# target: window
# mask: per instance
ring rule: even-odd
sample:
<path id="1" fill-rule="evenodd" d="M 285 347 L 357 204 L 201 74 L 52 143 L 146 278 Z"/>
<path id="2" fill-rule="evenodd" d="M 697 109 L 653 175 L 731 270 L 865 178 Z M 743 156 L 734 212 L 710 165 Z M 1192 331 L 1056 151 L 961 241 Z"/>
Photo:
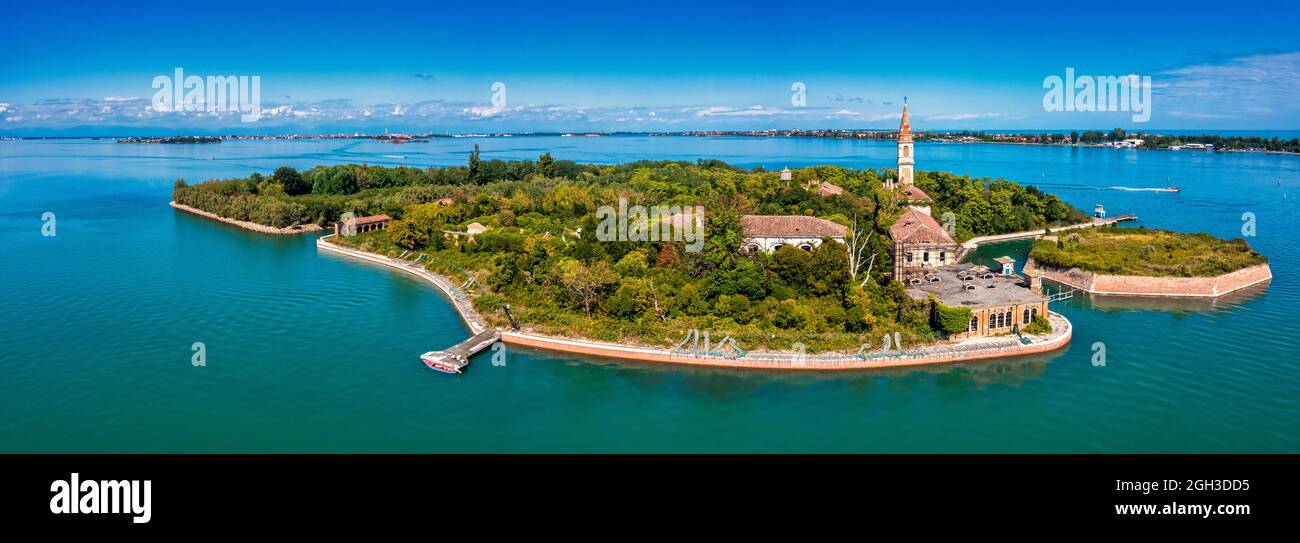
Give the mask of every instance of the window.
<path id="1" fill-rule="evenodd" d="M 924 251 L 923 254 L 923 261 L 928 263 L 930 260 L 930 255 L 929 251 Z"/>
<path id="2" fill-rule="evenodd" d="M 774 245 L 773 244 L 772 250 L 775 251 L 779 250 L 780 249 L 785 245 L 779 243 Z"/>
<path id="3" fill-rule="evenodd" d="M 1028 324 L 1032 321 L 1031 312 L 1030 308 L 1025 308 L 1023 314 L 1023 324 Z"/>
<path id="4" fill-rule="evenodd" d="M 910 264 L 912 262 L 913 258 L 912 252 L 908 251 L 905 255 L 905 261 Z"/>
<path id="5" fill-rule="evenodd" d="M 940 251 L 939 254 L 939 262 L 941 263 L 945 263 L 946 261 L 946 252 L 944 251 Z"/>
<path id="6" fill-rule="evenodd" d="M 747 246 L 746 247 L 746 251 L 750 254 L 756 254 L 759 250 L 759 246 L 755 244 L 751 244 Z"/>
<path id="7" fill-rule="evenodd" d="M 812 245 L 808 243 L 803 243 L 805 244 L 800 244 L 799 247 L 800 248 L 806 251 L 810 251 L 814 248 L 813 247 Z"/>
<path id="8" fill-rule="evenodd" d="M 1003 326 L 1012 326 L 1013 313 L 1009 310 L 1004 313 Z"/>
<path id="9" fill-rule="evenodd" d="M 969 332 L 976 332 L 978 329 L 978 317 L 976 316 L 971 318 L 968 329 Z"/>

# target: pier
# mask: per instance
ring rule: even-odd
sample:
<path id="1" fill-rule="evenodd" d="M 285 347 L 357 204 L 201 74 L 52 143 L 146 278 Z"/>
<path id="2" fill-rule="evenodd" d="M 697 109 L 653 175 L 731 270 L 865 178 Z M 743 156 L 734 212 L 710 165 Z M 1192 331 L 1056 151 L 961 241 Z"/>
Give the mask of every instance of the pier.
<path id="1" fill-rule="evenodd" d="M 469 363 L 469 358 L 500 340 L 500 332 L 494 329 L 486 329 L 446 350 L 440 351 L 430 351 L 420 357 L 429 368 L 450 373 L 460 373 Z"/>
<path id="2" fill-rule="evenodd" d="M 1048 229 L 1054 233 L 1083 228 L 1103 227 L 1122 222 L 1137 220 L 1137 216 L 1132 214 L 1125 214 L 1109 218 L 1094 218 L 1087 222 L 1053 228 L 1049 227 L 1044 229 L 977 237 L 971 239 L 961 244 L 960 252 L 957 257 L 957 261 L 961 261 L 965 256 L 982 244 L 986 243 L 997 242 L 1036 237 L 1045 234 Z"/>

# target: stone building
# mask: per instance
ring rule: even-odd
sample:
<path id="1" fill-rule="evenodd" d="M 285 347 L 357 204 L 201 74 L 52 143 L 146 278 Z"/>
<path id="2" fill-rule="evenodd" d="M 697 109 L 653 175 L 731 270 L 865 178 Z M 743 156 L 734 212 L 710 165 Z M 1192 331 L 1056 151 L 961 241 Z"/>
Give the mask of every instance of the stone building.
<path id="1" fill-rule="evenodd" d="M 905 98 L 897 144 L 897 164 L 898 184 L 905 187 L 913 184 L 914 162 L 913 136 L 910 127 L 910 118 Z M 886 188 L 894 188 L 890 186 Z"/>
<path id="2" fill-rule="evenodd" d="M 823 238 L 829 238 L 841 243 L 845 242 L 847 231 L 845 226 L 820 218 L 796 215 L 746 215 L 741 217 L 744 238 L 741 247 L 747 253 L 773 252 L 784 246 L 793 246 L 811 250 L 822 243 Z"/>
<path id="3" fill-rule="evenodd" d="M 889 229 L 891 239 L 890 254 L 893 265 L 893 280 L 906 282 L 912 275 L 923 274 L 929 269 L 958 263 L 959 246 L 931 216 L 916 207 L 908 207 L 901 216 Z"/>
<path id="4" fill-rule="evenodd" d="M 335 235 L 348 234 L 348 235 L 375 230 L 381 230 L 386 228 L 392 219 L 387 214 L 381 214 L 356 218 L 349 221 L 339 221 L 334 223 Z"/>
<path id="5" fill-rule="evenodd" d="M 1037 316 L 1048 316 L 1048 298 L 1042 294 L 1024 287 L 1019 276 L 1013 274 L 997 273 L 987 267 L 957 264 L 929 269 L 924 274 L 911 277 L 904 287 L 914 300 L 925 300 L 932 296 L 940 303 L 953 307 L 967 307 L 971 309 L 972 317 L 965 332 L 954 334 L 948 337 L 955 340 L 1010 333 L 1028 326 Z"/>

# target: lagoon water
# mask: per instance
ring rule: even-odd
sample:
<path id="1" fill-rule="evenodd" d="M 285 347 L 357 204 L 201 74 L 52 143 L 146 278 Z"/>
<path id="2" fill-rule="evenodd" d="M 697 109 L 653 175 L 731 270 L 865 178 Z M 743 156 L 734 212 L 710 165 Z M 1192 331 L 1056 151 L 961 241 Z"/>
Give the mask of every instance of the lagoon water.
<path id="1" fill-rule="evenodd" d="M 1300 234 L 1300 157 L 1236 153 L 1174 152 L 995 145 L 919 144 L 917 167 L 1034 183 L 1085 210 L 1100 202 L 1112 213 L 1136 213 L 1146 226 L 1240 237 L 1243 213 L 1253 213 L 1258 223 L 1251 245 L 1271 258 L 1275 278 L 1268 287 L 1211 303 L 1078 298 L 1052 305 L 1076 325 L 1072 345 L 1049 355 L 905 371 L 799 374 L 665 367 L 510 349 L 504 367 L 494 367 L 487 352 L 462 376 L 437 375 L 418 362 L 419 353 L 458 342 L 467 332 L 436 289 L 398 272 L 316 251 L 312 236 L 268 237 L 174 211 L 167 206 L 172 180 L 240 176 L 277 167 L 348 163 L 437 165 L 462 164 L 476 142 L 486 158 L 533 158 L 544 152 L 582 162 L 710 158 L 772 169 L 818 164 L 881 168 L 891 164 L 895 149 L 890 143 L 805 139 L 644 137 L 519 137 L 435 140 L 426 144 L 390 145 L 365 140 L 231 141 L 213 145 L 125 145 L 106 140 L 0 141 L 0 308 L 0 452 L 1300 452 Z M 1011 254 L 1022 261 L 1027 243 L 982 248 L 976 259 Z M 55 212 L 57 236 L 42 237 L 42 212 Z M 206 344 L 207 366 L 191 366 L 192 343 Z M 1093 365 L 1095 343 L 1105 344 L 1106 365 Z M 1132 189 L 1181 185 L 1180 195 Z"/>

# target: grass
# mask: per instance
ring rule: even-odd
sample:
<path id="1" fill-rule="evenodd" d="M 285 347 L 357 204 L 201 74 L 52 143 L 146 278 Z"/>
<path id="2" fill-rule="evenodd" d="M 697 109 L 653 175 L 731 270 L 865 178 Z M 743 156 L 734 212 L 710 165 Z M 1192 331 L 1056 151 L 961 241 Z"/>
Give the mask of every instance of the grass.
<path id="1" fill-rule="evenodd" d="M 1059 242 L 1046 239 L 1036 241 L 1029 255 L 1038 265 L 1061 269 L 1076 268 L 1100 274 L 1160 277 L 1207 277 L 1220 275 L 1267 262 L 1267 258 L 1252 250 L 1244 239 L 1223 240 L 1204 233 L 1188 234 L 1155 229 L 1105 227 L 1058 234 Z"/>

